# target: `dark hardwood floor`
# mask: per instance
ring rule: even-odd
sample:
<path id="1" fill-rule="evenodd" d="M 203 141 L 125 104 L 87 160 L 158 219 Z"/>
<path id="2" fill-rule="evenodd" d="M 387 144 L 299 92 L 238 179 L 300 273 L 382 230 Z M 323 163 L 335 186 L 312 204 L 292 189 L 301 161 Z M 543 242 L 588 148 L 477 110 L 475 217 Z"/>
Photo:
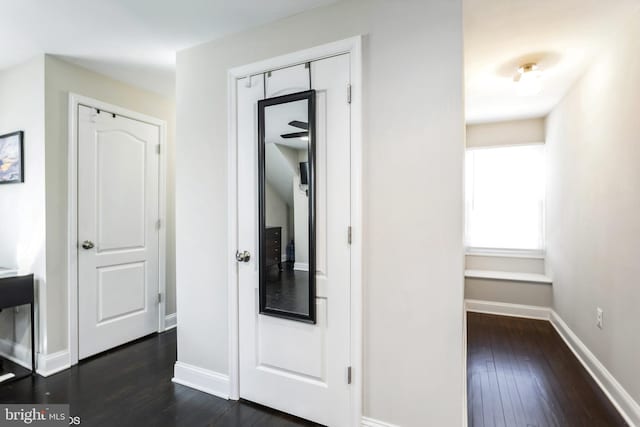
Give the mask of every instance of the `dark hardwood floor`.
<path id="1" fill-rule="evenodd" d="M 290 312 L 308 315 L 309 311 L 309 272 L 293 270 L 293 265 L 287 266 L 285 262 L 285 267 L 282 272 L 273 267 L 266 277 L 266 289 L 267 293 L 266 298 L 268 307 Z"/>
<path id="2" fill-rule="evenodd" d="M 176 330 L 146 338 L 89 359 L 70 369 L 49 377 L 26 378 L 12 383 L 0 385 L 0 403 L 69 403 L 71 415 L 81 416 L 81 426 L 186 426 L 190 427 L 203 426 L 228 427 L 263 426 L 276 427 L 315 426 L 315 424 L 248 402 L 227 401 L 171 382 L 176 355 Z"/>
<path id="3" fill-rule="evenodd" d="M 545 321 L 471 313 L 467 315 L 468 358 L 467 362 L 468 406 L 469 427 L 521 426 L 528 427 L 558 426 L 567 427 L 574 426 L 603 427 L 627 425 L 624 420 L 556 332 L 549 322 Z"/>

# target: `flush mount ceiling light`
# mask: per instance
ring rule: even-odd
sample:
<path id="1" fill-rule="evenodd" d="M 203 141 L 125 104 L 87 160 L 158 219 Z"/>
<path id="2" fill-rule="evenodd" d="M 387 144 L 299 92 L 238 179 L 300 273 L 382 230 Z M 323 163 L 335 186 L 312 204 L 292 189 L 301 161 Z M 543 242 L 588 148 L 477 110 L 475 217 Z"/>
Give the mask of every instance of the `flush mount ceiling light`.
<path id="1" fill-rule="evenodd" d="M 527 63 L 518 68 L 517 73 L 514 77 L 514 81 L 517 86 L 517 93 L 521 96 L 533 96 L 538 94 L 541 92 L 542 88 L 541 78 L 542 72 L 536 63 Z"/>

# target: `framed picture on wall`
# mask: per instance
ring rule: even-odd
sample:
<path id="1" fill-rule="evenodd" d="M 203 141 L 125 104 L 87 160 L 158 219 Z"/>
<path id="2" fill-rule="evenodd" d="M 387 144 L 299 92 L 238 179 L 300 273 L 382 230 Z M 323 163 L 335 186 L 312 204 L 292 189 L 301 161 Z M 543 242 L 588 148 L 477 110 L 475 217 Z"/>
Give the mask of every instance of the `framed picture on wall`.
<path id="1" fill-rule="evenodd" d="M 17 131 L 4 135 L 0 135 L 0 184 L 16 183 L 20 183 L 24 182 L 24 156 L 23 141 L 24 131 Z"/>

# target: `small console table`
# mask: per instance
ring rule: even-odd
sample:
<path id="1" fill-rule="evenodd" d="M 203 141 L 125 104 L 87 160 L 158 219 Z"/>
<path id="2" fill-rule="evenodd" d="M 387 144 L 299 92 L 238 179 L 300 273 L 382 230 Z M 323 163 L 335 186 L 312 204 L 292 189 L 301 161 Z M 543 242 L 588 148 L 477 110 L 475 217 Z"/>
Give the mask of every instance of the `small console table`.
<path id="1" fill-rule="evenodd" d="M 4 384 L 9 382 L 35 374 L 35 346 L 34 303 L 34 278 L 32 274 L 23 276 L 15 275 L 4 275 L 0 276 L 0 310 L 30 304 L 31 336 L 31 372 L 17 376 L 14 376 L 3 381 L 0 384 Z M 9 372 L 2 372 L 2 361 L 0 358 L 0 376 L 7 374 Z"/>

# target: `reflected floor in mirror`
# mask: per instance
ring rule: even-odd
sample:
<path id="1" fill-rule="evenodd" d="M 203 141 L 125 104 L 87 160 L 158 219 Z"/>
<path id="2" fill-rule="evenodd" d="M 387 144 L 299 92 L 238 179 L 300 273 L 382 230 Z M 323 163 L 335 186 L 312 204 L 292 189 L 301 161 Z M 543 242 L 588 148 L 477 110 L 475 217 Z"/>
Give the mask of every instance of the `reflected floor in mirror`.
<path id="1" fill-rule="evenodd" d="M 294 270 L 284 264 L 282 272 L 277 268 L 272 268 L 266 277 L 267 281 L 266 291 L 267 307 L 290 312 L 308 314 L 309 288 L 308 283 L 309 273 L 306 271 Z"/>

